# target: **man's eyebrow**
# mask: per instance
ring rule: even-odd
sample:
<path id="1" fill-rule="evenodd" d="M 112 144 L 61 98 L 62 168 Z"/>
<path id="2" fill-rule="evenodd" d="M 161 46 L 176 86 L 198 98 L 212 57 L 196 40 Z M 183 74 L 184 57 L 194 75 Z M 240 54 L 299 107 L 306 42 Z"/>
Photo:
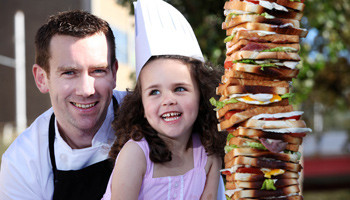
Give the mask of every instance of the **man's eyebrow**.
<path id="1" fill-rule="evenodd" d="M 69 66 L 59 66 L 57 67 L 57 71 L 64 71 L 77 70 L 77 67 L 68 65 Z"/>

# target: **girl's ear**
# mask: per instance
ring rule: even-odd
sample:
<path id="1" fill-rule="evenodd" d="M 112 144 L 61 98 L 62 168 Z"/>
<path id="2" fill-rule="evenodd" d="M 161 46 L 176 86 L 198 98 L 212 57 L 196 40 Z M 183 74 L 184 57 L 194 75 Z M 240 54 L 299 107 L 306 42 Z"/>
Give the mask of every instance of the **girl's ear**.
<path id="1" fill-rule="evenodd" d="M 43 68 L 36 64 L 34 64 L 32 70 L 35 81 L 38 88 L 41 93 L 47 93 L 49 92 L 48 81 L 47 81 L 48 79 L 46 71 Z"/>

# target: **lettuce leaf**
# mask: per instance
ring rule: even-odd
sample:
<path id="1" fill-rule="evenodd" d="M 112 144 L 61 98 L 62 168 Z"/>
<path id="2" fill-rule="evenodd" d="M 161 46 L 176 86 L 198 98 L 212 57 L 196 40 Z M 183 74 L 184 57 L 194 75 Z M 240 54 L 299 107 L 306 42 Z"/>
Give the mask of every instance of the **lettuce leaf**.
<path id="1" fill-rule="evenodd" d="M 233 98 L 232 98 L 228 100 L 220 101 L 218 101 L 213 97 L 209 99 L 210 103 L 217 108 L 213 109 L 216 110 L 216 111 L 222 108 L 226 105 L 231 103 L 235 103 L 239 102 L 239 101 Z"/>
<path id="2" fill-rule="evenodd" d="M 261 190 L 276 190 L 276 187 L 274 185 L 274 180 L 272 179 L 265 179 L 261 188 Z"/>
<path id="3" fill-rule="evenodd" d="M 228 134 L 227 139 L 227 141 L 228 143 L 230 139 L 236 136 L 232 135 L 233 134 Z"/>
<path id="4" fill-rule="evenodd" d="M 226 43 L 230 41 L 234 38 L 234 35 L 230 35 L 232 36 L 229 36 L 224 39 L 224 43 Z"/>
<path id="5" fill-rule="evenodd" d="M 294 96 L 294 93 L 285 93 L 287 94 L 280 95 L 282 99 L 285 98 L 290 98 Z"/>
<path id="6" fill-rule="evenodd" d="M 263 52 L 286 52 L 297 51 L 297 49 L 289 47 L 274 47 L 276 48 L 267 49 L 260 51 Z"/>
<path id="7" fill-rule="evenodd" d="M 256 142 L 246 142 L 246 145 L 252 148 L 254 148 L 262 150 L 268 150 L 263 144 Z"/>
<path id="8" fill-rule="evenodd" d="M 240 148 L 236 145 L 227 145 L 224 147 L 225 153 L 227 153 L 236 148 Z"/>

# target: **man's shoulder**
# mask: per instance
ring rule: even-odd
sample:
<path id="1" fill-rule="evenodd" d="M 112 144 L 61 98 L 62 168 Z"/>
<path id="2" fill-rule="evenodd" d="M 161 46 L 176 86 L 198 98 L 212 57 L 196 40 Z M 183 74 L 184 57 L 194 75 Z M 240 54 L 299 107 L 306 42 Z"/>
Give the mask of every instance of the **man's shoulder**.
<path id="1" fill-rule="evenodd" d="M 125 91 L 113 90 L 113 95 L 119 103 L 120 105 L 120 103 L 124 97 L 127 93 L 127 91 Z"/>
<path id="2" fill-rule="evenodd" d="M 12 143 L 9 147 L 4 154 L 4 156 L 11 156 L 15 154 L 17 155 L 22 153 L 25 154 L 35 154 L 40 153 L 37 151 L 42 150 L 42 145 L 48 146 L 48 133 L 49 124 L 50 118 L 53 112 L 52 108 L 50 108 L 35 119 L 35 120 L 30 126 L 17 136 L 17 137 Z M 45 141 L 44 143 L 42 142 Z"/>

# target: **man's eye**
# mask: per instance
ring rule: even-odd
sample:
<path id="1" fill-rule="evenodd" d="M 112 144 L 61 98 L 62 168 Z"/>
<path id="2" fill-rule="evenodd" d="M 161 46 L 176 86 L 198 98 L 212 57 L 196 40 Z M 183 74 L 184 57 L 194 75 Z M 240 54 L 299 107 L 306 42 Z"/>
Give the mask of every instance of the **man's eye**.
<path id="1" fill-rule="evenodd" d="M 150 95 L 155 95 L 160 94 L 159 90 L 152 90 L 150 93 Z"/>
<path id="2" fill-rule="evenodd" d="M 74 75 L 74 71 L 66 71 L 61 74 L 65 75 Z"/>
<path id="3" fill-rule="evenodd" d="M 107 71 L 103 69 L 97 69 L 92 72 L 94 73 L 105 73 Z"/>
<path id="4" fill-rule="evenodd" d="M 185 91 L 187 90 L 183 87 L 177 87 L 175 90 L 175 92 L 180 92 Z"/>

